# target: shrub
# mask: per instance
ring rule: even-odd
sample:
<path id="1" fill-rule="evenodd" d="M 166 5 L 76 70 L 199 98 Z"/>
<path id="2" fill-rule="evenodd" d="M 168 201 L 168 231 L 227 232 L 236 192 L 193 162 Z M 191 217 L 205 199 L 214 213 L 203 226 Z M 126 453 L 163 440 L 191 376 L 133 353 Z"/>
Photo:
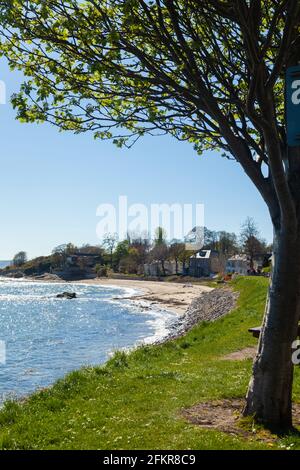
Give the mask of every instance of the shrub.
<path id="1" fill-rule="evenodd" d="M 108 267 L 105 265 L 96 265 L 95 269 L 98 277 L 108 277 Z"/>
<path id="2" fill-rule="evenodd" d="M 265 273 L 270 273 L 271 271 L 271 266 L 269 266 L 262 268 L 262 271 L 260 272 Z"/>

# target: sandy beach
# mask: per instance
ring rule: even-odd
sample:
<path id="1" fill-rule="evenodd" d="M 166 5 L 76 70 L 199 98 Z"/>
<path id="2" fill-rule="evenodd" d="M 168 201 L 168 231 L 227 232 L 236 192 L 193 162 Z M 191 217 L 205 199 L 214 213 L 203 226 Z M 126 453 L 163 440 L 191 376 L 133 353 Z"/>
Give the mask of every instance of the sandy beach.
<path id="1" fill-rule="evenodd" d="M 173 312 L 179 315 L 184 314 L 191 302 L 196 298 L 200 296 L 204 293 L 212 291 L 212 288 L 205 286 L 197 285 L 166 282 L 146 281 L 141 281 L 117 279 L 102 279 L 96 279 L 77 281 L 75 282 L 89 283 L 89 284 L 118 286 L 126 288 L 138 289 L 141 293 L 129 297 L 135 300 L 148 302 L 152 306 L 159 306 L 159 307 Z"/>

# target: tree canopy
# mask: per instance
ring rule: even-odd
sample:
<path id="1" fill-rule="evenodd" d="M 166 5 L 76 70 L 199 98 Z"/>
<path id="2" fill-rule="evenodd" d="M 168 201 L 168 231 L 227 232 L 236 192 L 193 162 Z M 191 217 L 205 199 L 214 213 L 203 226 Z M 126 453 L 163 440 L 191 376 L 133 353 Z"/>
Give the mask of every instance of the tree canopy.
<path id="1" fill-rule="evenodd" d="M 12 100 L 20 119 L 27 122 L 47 120 L 65 130 L 78 132 L 92 131 L 96 138 L 112 138 L 117 145 L 131 145 L 144 134 L 170 134 L 181 140 L 191 141 L 199 154 L 208 149 L 221 149 L 227 157 L 237 159 L 267 202 L 274 224 L 283 214 L 287 221 L 295 219 L 295 212 L 285 170 L 282 163 L 286 140 L 284 121 L 284 73 L 287 65 L 296 62 L 295 54 L 300 44 L 299 28 L 300 8 L 297 0 L 200 0 L 157 0 L 153 1 L 133 0 L 69 0 L 29 1 L 11 0 L 0 2 L 1 50 L 8 57 L 11 67 L 22 70 L 27 78 L 19 93 L 14 95 Z M 269 174 L 261 170 L 264 163 L 268 168 Z"/>
<path id="2" fill-rule="evenodd" d="M 20 251 L 14 256 L 13 261 L 13 265 L 14 267 L 18 267 L 24 265 L 27 261 L 27 253 L 24 251 Z"/>

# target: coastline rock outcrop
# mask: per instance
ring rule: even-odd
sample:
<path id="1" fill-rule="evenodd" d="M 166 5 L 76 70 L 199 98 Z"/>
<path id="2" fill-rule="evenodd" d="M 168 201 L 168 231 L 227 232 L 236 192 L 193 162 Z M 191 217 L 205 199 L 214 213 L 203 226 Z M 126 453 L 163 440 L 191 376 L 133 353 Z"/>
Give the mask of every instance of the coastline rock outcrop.
<path id="1" fill-rule="evenodd" d="M 57 294 L 56 298 L 69 299 L 73 299 L 77 298 L 77 294 L 73 292 L 62 292 L 64 293 Z"/>
<path id="2" fill-rule="evenodd" d="M 235 292 L 228 288 L 219 288 L 203 294 L 192 301 L 185 314 L 181 315 L 175 322 L 171 324 L 168 335 L 163 340 L 157 342 L 159 343 L 178 338 L 182 336 L 197 324 L 202 321 L 214 321 L 228 313 L 235 308 L 238 296 L 238 292 Z"/>

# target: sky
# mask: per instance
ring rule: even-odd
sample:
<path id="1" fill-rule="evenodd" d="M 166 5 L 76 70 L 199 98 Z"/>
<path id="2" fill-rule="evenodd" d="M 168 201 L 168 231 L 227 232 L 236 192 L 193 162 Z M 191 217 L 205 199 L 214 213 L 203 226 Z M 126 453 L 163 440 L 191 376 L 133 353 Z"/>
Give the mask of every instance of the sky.
<path id="1" fill-rule="evenodd" d="M 131 149 L 118 149 L 112 143 L 93 139 L 92 134 L 75 135 L 71 133 L 63 133 L 49 124 L 22 124 L 15 120 L 15 114 L 8 97 L 17 90 L 23 78 L 19 73 L 10 71 L 3 59 L 0 63 L 0 79 L 6 83 L 7 103 L 0 106 L 0 134 L 1 138 L 0 172 L 0 259 L 10 259 L 20 250 L 27 251 L 29 258 L 49 254 L 55 246 L 69 241 L 77 245 L 100 243 L 96 230 L 99 219 L 96 214 L 98 205 L 106 203 L 116 205 L 120 196 L 127 196 L 129 204 L 139 203 L 148 206 L 153 203 L 205 204 L 205 225 L 212 230 L 223 230 L 239 233 L 243 221 L 249 216 L 255 219 L 263 238 L 270 242 L 272 238 L 272 229 L 267 209 L 259 194 L 238 163 L 224 159 L 216 152 L 208 152 L 201 156 L 197 155 L 190 144 L 179 142 L 169 136 L 157 137 L 145 136 Z"/>

